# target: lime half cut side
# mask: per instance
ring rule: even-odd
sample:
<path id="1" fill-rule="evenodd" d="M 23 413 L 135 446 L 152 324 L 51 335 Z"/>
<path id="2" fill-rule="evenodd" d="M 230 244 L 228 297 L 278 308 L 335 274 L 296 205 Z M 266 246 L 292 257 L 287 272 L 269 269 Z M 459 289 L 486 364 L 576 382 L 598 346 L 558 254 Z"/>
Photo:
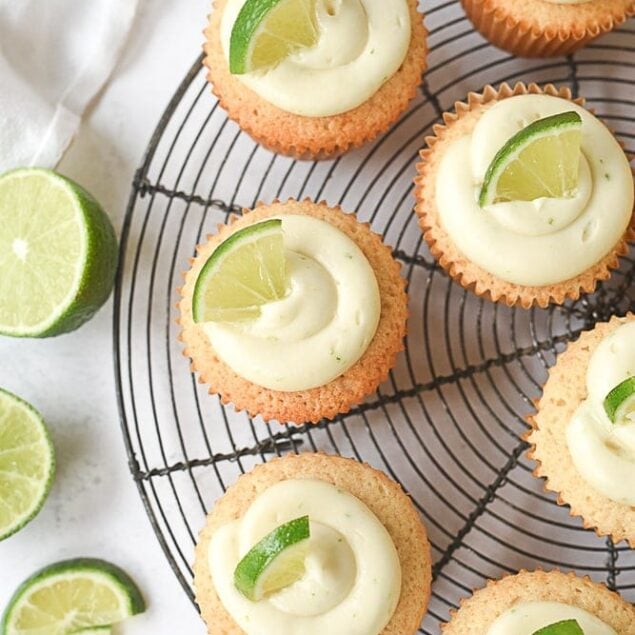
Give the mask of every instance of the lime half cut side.
<path id="1" fill-rule="evenodd" d="M 54 450 L 49 433 L 39 413 L 23 400 L 0 388 L 0 540 L 7 538 L 25 526 L 40 510 L 49 493 L 54 476 L 55 466 Z"/>
<path id="2" fill-rule="evenodd" d="M 515 201 L 531 201 L 541 198 L 570 198 L 576 195 L 578 185 L 582 134 L 582 120 L 578 112 L 570 111 L 537 120 L 523 129 L 506 142 L 495 156 L 487 170 L 479 196 L 480 207 L 496 203 Z"/>
<path id="3" fill-rule="evenodd" d="M 117 241 L 111 222 L 93 197 L 75 183 L 49 170 L 28 168 L 11 171 L 0 176 L 0 334 L 25 337 L 53 336 L 76 329 L 93 315 L 107 299 L 112 288 L 117 264 Z"/>
<path id="4" fill-rule="evenodd" d="M 114 624 L 145 610 L 145 603 L 136 585 L 121 569 L 105 561 L 93 559 L 74 559 L 54 564 L 33 575 L 20 586 L 10 601 L 2 620 L 1 635 L 65 635 L 92 628 Z"/>
<path id="5" fill-rule="evenodd" d="M 317 22 L 315 0 L 247 0 L 240 11 L 232 30 L 230 42 L 230 71 L 234 74 L 242 74 L 265 69 L 274 66 L 298 49 L 313 46 L 317 43 L 319 36 Z"/>
<path id="6" fill-rule="evenodd" d="M 635 422 L 635 377 L 629 377 L 611 390 L 606 397 L 603 403 L 606 414 L 612 423 L 617 424 L 626 424 Z"/>
<path id="7" fill-rule="evenodd" d="M 262 305 L 281 299 L 286 295 L 288 285 L 281 219 L 272 219 L 243 228 L 232 235 L 217 247 L 205 264 L 196 281 L 193 299 L 193 316 L 195 322 L 223 321 L 228 322 L 258 317 Z"/>
<path id="8" fill-rule="evenodd" d="M 280 526 L 267 535 L 250 550 L 238 564 L 234 573 L 234 582 L 237 589 L 251 601 L 257 601 L 292 584 L 301 578 L 305 572 L 305 560 L 308 553 L 308 540 L 310 536 L 309 516 L 304 516 L 288 522 Z"/>
<path id="9" fill-rule="evenodd" d="M 533 635 L 585 635 L 577 620 L 573 619 L 569 619 L 558 622 L 542 628 L 534 632 Z"/>

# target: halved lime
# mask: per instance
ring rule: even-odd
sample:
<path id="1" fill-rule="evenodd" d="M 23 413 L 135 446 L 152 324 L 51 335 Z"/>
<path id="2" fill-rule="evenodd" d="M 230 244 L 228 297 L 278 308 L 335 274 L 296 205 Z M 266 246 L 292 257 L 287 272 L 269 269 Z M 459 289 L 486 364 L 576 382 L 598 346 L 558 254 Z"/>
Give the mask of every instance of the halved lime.
<path id="1" fill-rule="evenodd" d="M 247 0 L 240 11 L 232 30 L 230 42 L 230 71 L 234 74 L 242 74 L 264 69 L 274 66 L 293 52 L 301 48 L 315 46 L 319 37 L 317 24 L 315 0 Z"/>
<path id="2" fill-rule="evenodd" d="M 584 635 L 584 632 L 575 619 L 571 619 L 567 620 L 564 620 L 542 628 L 532 634 L 534 635 Z"/>
<path id="3" fill-rule="evenodd" d="M 246 227 L 232 235 L 215 249 L 197 278 L 193 298 L 193 316 L 195 322 L 220 321 L 231 321 L 258 317 L 261 305 L 283 298 L 287 290 L 287 278 L 281 219 L 273 219 Z"/>
<path id="4" fill-rule="evenodd" d="M 145 603 L 137 587 L 127 574 L 117 567 L 105 561 L 93 559 L 75 559 L 58 563 L 43 569 L 26 580 L 15 592 L 3 616 L 0 635 L 66 635 L 88 628 L 111 625 L 145 610 Z"/>
<path id="5" fill-rule="evenodd" d="M 40 510 L 49 493 L 55 470 L 55 461 L 54 450 L 49 433 L 39 413 L 26 402 L 9 392 L 0 388 L 0 541 L 13 534 L 26 525 Z"/>
<path id="6" fill-rule="evenodd" d="M 250 600 L 258 601 L 267 595 L 284 588 L 300 579 L 305 573 L 305 559 L 308 552 L 308 540 L 310 536 L 309 516 L 304 516 L 285 523 L 271 532 L 253 547 L 238 564 L 234 573 L 234 582 L 237 589 Z"/>
<path id="7" fill-rule="evenodd" d="M 117 240 L 110 221 L 97 202 L 80 186 L 50 170 L 26 168 L 8 172 L 0 176 L 0 334 L 22 337 L 40 337 L 51 336 L 74 330 L 94 315 L 111 293 L 117 262 Z"/>
<path id="8" fill-rule="evenodd" d="M 626 424 L 635 422 L 635 377 L 629 377 L 623 381 L 611 390 L 606 397 L 603 403 L 605 411 L 611 422 L 617 424 Z"/>
<path id="9" fill-rule="evenodd" d="M 489 204 L 512 201 L 531 201 L 542 197 L 555 198 L 570 198 L 575 195 L 579 178 L 580 150 L 582 135 L 582 120 L 578 112 L 570 111 L 537 120 L 523 129 L 506 142 L 495 156 L 488 168 L 479 196 L 479 205 L 482 207 Z"/>

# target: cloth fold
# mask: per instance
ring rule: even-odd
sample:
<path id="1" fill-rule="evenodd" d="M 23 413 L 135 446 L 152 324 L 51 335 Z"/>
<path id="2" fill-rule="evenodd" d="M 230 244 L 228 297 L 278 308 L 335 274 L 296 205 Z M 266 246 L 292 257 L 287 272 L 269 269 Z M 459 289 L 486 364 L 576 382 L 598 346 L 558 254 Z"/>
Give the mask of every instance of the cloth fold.
<path id="1" fill-rule="evenodd" d="M 138 4 L 137 0 L 0 0 L 0 171 L 27 165 L 54 167 L 71 141 L 79 126 L 82 114 L 91 100 L 106 82 L 120 55 L 130 30 Z"/>

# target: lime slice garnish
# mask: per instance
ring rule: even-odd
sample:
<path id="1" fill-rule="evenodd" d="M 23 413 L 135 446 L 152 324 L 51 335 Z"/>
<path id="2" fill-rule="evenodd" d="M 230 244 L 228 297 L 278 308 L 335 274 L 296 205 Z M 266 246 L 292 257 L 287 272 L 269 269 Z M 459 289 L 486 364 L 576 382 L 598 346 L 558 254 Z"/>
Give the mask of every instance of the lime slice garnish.
<path id="1" fill-rule="evenodd" d="M 582 135 L 582 119 L 577 112 L 569 111 L 538 120 L 527 126 L 507 141 L 495 156 L 488 168 L 479 196 L 479 205 L 482 207 L 489 204 L 512 201 L 532 201 L 539 198 L 572 198 L 577 190 L 579 176 L 580 150 Z"/>
<path id="2" fill-rule="evenodd" d="M 308 541 L 310 534 L 309 517 L 305 516 L 293 520 L 280 526 L 266 536 L 252 548 L 238 564 L 234 573 L 234 582 L 237 589 L 250 600 L 258 601 L 267 595 L 287 587 L 301 578 L 305 571 L 305 561 L 308 551 Z"/>
<path id="3" fill-rule="evenodd" d="M 2 619 L 1 635 L 66 635 L 85 629 L 114 624 L 145 610 L 145 603 L 136 585 L 121 569 L 105 561 L 92 559 L 75 559 L 54 564 L 38 572 L 24 582 L 13 595 Z"/>
<path id="4" fill-rule="evenodd" d="M 23 400 L 0 388 L 0 541 L 21 529 L 38 513 L 47 497 L 52 483 L 55 469 L 54 451 L 48 431 L 39 413 Z"/>
<path id="5" fill-rule="evenodd" d="M 281 219 L 273 219 L 246 227 L 232 235 L 217 247 L 205 264 L 197 279 L 193 297 L 193 314 L 195 322 L 220 321 L 231 321 L 258 317 L 261 305 L 284 298 L 287 288 L 287 278 Z"/>
<path id="6" fill-rule="evenodd" d="M 534 635 L 584 635 L 584 632 L 575 619 L 571 619 L 567 620 L 564 620 L 542 628 L 532 634 Z"/>
<path id="7" fill-rule="evenodd" d="M 319 38 L 316 14 L 315 0 L 247 0 L 240 11 L 232 30 L 230 42 L 230 71 L 234 74 L 242 74 L 268 68 L 277 64 L 293 52 L 301 48 L 314 46 Z"/>
<path id="8" fill-rule="evenodd" d="M 52 171 L 40 169 L 19 169 L 0 175 L 0 334 L 25 337 L 39 337 L 50 336 L 74 330 L 91 317 L 106 300 L 112 288 L 117 262 L 117 241 L 112 225 L 96 201 L 78 185 Z"/>
<path id="9" fill-rule="evenodd" d="M 605 411 L 611 422 L 617 424 L 625 424 L 632 423 L 635 419 L 635 381 L 635 377 L 629 377 L 611 390 L 606 397 L 603 403 Z"/>

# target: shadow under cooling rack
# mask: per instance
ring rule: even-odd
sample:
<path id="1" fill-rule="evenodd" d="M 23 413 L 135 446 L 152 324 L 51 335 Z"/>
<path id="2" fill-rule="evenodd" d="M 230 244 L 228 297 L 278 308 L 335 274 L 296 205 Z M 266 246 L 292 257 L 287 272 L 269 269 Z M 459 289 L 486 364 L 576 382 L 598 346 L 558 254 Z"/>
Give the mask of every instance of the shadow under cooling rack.
<path id="1" fill-rule="evenodd" d="M 635 555 L 624 547 L 596 537 L 544 492 L 525 453 L 525 419 L 558 352 L 596 322 L 635 308 L 631 291 L 635 262 L 625 257 L 618 272 L 592 296 L 548 310 L 509 309 L 477 298 L 453 284 L 437 266 L 422 241 L 412 209 L 412 180 L 419 149 L 443 110 L 489 83 L 528 81 L 568 85 L 614 128 L 630 153 L 635 149 L 634 32 L 630 23 L 569 59 L 521 61 L 494 49 L 475 34 L 457 2 L 427 2 L 426 20 L 430 35 L 429 69 L 420 95 L 393 129 L 374 143 L 331 162 L 300 162 L 272 154 L 258 146 L 229 120 L 211 95 L 198 59 L 172 99 L 151 140 L 143 164 L 136 173 L 122 236 L 122 259 L 114 305 L 115 367 L 123 431 L 132 473 L 161 546 L 187 594 L 193 598 L 191 565 L 196 537 L 213 502 L 242 473 L 275 456 L 303 451 L 338 453 L 371 463 L 399 481 L 412 497 L 428 528 L 434 556 L 433 598 L 421 632 L 435 635 L 450 609 L 489 578 L 523 568 L 566 568 L 590 575 L 635 600 Z M 221 406 L 192 375 L 178 340 L 175 305 L 181 278 L 196 245 L 232 214 L 261 201 L 288 197 L 322 199 L 358 214 L 390 243 L 408 281 L 410 316 L 405 352 L 378 393 L 337 420 L 296 427 L 265 422 Z"/>

